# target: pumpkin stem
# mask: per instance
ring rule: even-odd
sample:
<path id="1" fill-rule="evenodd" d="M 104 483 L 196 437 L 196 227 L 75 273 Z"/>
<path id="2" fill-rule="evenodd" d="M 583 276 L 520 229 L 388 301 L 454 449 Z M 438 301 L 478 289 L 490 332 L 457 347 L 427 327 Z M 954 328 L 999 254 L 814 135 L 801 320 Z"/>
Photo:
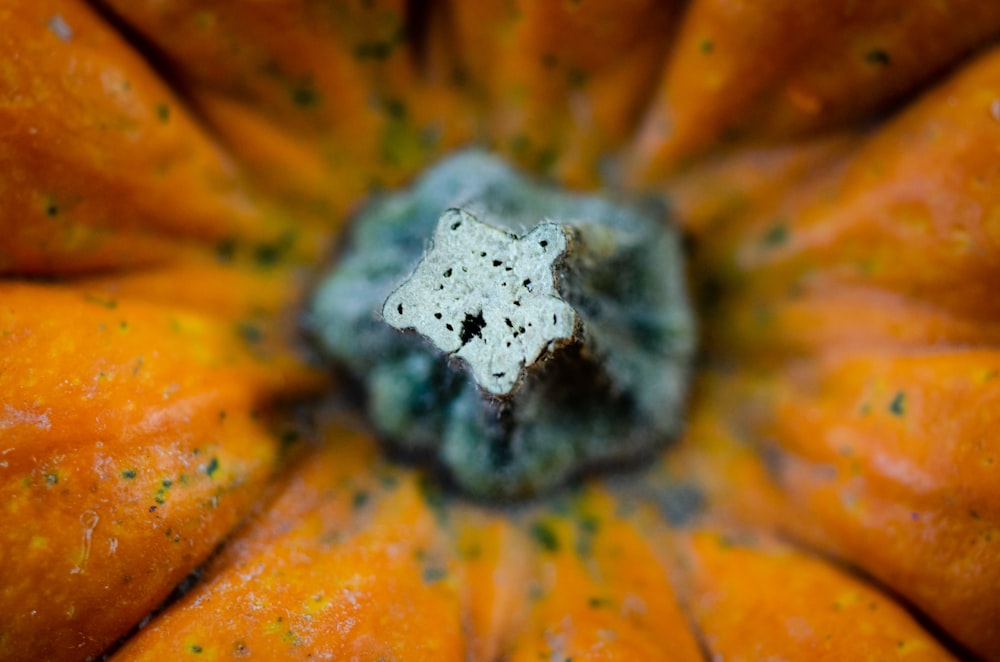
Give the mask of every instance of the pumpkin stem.
<path id="1" fill-rule="evenodd" d="M 694 325 L 685 290 L 679 237 L 671 226 L 661 222 L 662 208 L 613 202 L 601 197 L 569 194 L 530 181 L 489 156 L 474 152 L 456 156 L 427 173 L 414 189 L 376 202 L 357 217 L 351 242 L 314 297 L 310 318 L 323 351 L 364 383 L 369 416 L 378 430 L 397 447 L 432 453 L 464 490 L 481 497 L 523 497 L 553 488 L 581 471 L 640 457 L 678 434 L 694 348 Z"/>
<path id="2" fill-rule="evenodd" d="M 381 311 L 387 323 L 400 330 L 415 329 L 443 353 L 464 360 L 477 384 L 490 395 L 508 398 L 522 382 L 524 371 L 576 337 L 577 315 L 556 291 L 554 268 L 564 258 L 571 236 L 570 229 L 545 222 L 521 238 L 478 220 L 470 211 L 449 209 L 439 219 L 431 247 L 409 279 L 389 296 Z"/>

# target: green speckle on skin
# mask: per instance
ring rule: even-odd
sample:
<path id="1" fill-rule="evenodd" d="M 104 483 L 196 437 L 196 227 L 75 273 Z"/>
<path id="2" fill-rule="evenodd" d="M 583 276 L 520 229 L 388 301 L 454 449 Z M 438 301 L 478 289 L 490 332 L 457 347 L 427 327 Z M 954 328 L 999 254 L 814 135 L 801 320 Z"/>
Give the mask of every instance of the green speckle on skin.
<path id="1" fill-rule="evenodd" d="M 381 473 L 378 477 L 379 486 L 389 491 L 395 490 L 399 485 L 399 481 L 396 475 L 389 473 Z"/>
<path id="2" fill-rule="evenodd" d="M 864 57 L 866 62 L 872 65 L 882 67 L 888 67 L 891 63 L 891 55 L 885 50 L 878 47 L 867 52 Z"/>
<path id="3" fill-rule="evenodd" d="M 446 496 L 440 487 L 432 480 L 430 476 L 425 475 L 420 477 L 418 484 L 418 488 L 425 502 L 435 515 L 436 519 L 440 522 L 446 521 L 448 516 Z"/>
<path id="4" fill-rule="evenodd" d="M 389 98 L 383 102 L 382 106 L 387 116 L 394 120 L 404 120 L 407 116 L 407 107 L 405 103 L 398 99 Z"/>
<path id="5" fill-rule="evenodd" d="M 763 303 L 761 303 L 753 307 L 753 323 L 759 327 L 766 327 L 771 325 L 774 321 L 774 313 L 771 306 Z"/>
<path id="6" fill-rule="evenodd" d="M 84 295 L 84 300 L 88 302 L 110 310 L 117 308 L 118 304 L 117 300 L 89 293 Z"/>
<path id="7" fill-rule="evenodd" d="M 302 434 L 299 430 L 289 429 L 280 433 L 279 438 L 280 444 L 283 451 L 286 451 L 299 442 L 302 438 Z"/>
<path id="8" fill-rule="evenodd" d="M 583 87 L 589 79 L 589 73 L 583 69 L 577 68 L 571 68 L 567 70 L 566 79 L 569 86 L 575 88 Z"/>
<path id="9" fill-rule="evenodd" d="M 558 148 L 550 146 L 539 151 L 535 158 L 535 166 L 539 172 L 549 172 L 554 168 L 558 161 L 559 157 L 559 152 Z"/>
<path id="10" fill-rule="evenodd" d="M 215 14 L 207 11 L 199 11 L 194 16 L 194 21 L 197 28 L 201 30 L 206 30 L 214 27 L 216 20 Z"/>
<path id="11" fill-rule="evenodd" d="M 789 237 L 789 230 L 787 225 L 782 222 L 778 222 L 769 227 L 765 232 L 761 240 L 764 245 L 772 248 L 780 246 L 786 243 Z"/>
<path id="12" fill-rule="evenodd" d="M 482 556 L 483 552 L 482 546 L 476 543 L 471 543 L 460 548 L 459 553 L 460 558 L 464 561 L 469 562 L 477 560 Z"/>
<path id="13" fill-rule="evenodd" d="M 535 543 L 545 551 L 554 553 L 559 550 L 560 545 L 558 537 L 555 531 L 547 523 L 541 522 L 536 522 L 531 525 L 529 532 Z"/>
<path id="14" fill-rule="evenodd" d="M 447 577 L 447 570 L 441 567 L 435 566 L 431 566 L 424 569 L 422 576 L 423 581 L 428 584 L 437 582 Z"/>
<path id="15" fill-rule="evenodd" d="M 713 41 L 707 38 L 701 40 L 698 45 L 700 53 L 706 54 L 710 54 L 714 52 L 715 46 Z"/>
<path id="16" fill-rule="evenodd" d="M 589 535 L 593 535 L 597 533 L 601 526 L 601 522 L 597 517 L 586 515 L 580 518 L 577 524 L 578 527 L 581 532 Z"/>
<path id="17" fill-rule="evenodd" d="M 170 106 L 164 103 L 156 104 L 156 111 L 157 117 L 161 123 L 168 123 L 170 118 Z"/>
<path id="18" fill-rule="evenodd" d="M 216 473 L 219 467 L 219 461 L 217 457 L 212 457 L 206 466 L 204 470 L 207 476 L 212 477 Z"/>
<path id="19" fill-rule="evenodd" d="M 365 42 L 357 45 L 354 49 L 353 54 L 359 60 L 366 60 L 381 61 L 387 59 L 392 53 L 399 41 L 395 40 L 389 40 Z"/>
<path id="20" fill-rule="evenodd" d="M 237 334 L 245 343 L 253 345 L 262 342 L 264 338 L 264 332 L 258 324 L 248 321 L 239 321 L 236 326 L 236 330 Z"/>
<path id="21" fill-rule="evenodd" d="M 574 547 L 574 551 L 579 558 L 586 559 L 593 555 L 594 540 L 600 528 L 600 520 L 593 516 L 583 515 L 577 522 L 576 540 Z"/>
<path id="22" fill-rule="evenodd" d="M 215 256 L 218 261 L 226 263 L 231 262 L 234 258 L 236 253 L 237 243 L 234 238 L 226 238 L 219 241 L 215 247 Z"/>
<path id="23" fill-rule="evenodd" d="M 725 534 L 717 535 L 716 542 L 717 547 L 721 549 L 734 549 L 739 546 L 737 540 L 732 536 Z"/>
<path id="24" fill-rule="evenodd" d="M 286 232 L 273 241 L 256 246 L 253 251 L 252 256 L 255 265 L 259 268 L 265 269 L 274 267 L 280 264 L 283 259 L 287 256 L 294 245 L 296 238 L 294 232 Z"/>
<path id="25" fill-rule="evenodd" d="M 293 86 L 290 92 L 290 98 L 293 104 L 301 108 L 312 108 L 320 104 L 321 98 L 320 92 L 313 86 L 311 82 L 303 82 Z"/>
<path id="26" fill-rule="evenodd" d="M 382 128 L 379 143 L 379 159 L 386 165 L 397 167 L 405 167 L 424 162 L 440 142 L 441 126 L 437 124 L 419 126 L 410 120 L 408 108 L 402 101 L 390 98 L 382 102 L 381 109 L 386 118 Z"/>
<path id="27" fill-rule="evenodd" d="M 134 480 L 137 476 L 137 472 L 133 469 L 126 469 L 121 472 L 121 477 L 126 480 Z"/>
<path id="28" fill-rule="evenodd" d="M 904 392 L 901 391 L 896 393 L 889 405 L 889 410 L 893 415 L 901 417 L 905 415 L 905 401 L 906 397 Z"/>
<path id="29" fill-rule="evenodd" d="M 45 483 L 49 486 L 53 486 L 59 483 L 59 477 L 58 473 L 54 472 L 49 472 L 45 474 Z"/>
<path id="30" fill-rule="evenodd" d="M 195 644 L 193 644 L 188 647 L 189 652 L 193 653 L 194 654 L 200 654 L 204 651 L 203 650 L 202 646 Z"/>
<path id="31" fill-rule="evenodd" d="M 531 141 L 530 137 L 522 133 L 518 133 L 511 137 L 508 144 L 510 152 L 517 158 L 522 158 L 527 154 L 531 147 Z"/>

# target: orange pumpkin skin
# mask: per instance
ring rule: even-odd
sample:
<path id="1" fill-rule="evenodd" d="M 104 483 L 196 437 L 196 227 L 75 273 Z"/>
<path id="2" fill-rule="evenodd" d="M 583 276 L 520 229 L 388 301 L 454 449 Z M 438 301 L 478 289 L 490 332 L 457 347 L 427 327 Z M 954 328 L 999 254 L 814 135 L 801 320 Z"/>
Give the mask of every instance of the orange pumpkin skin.
<path id="1" fill-rule="evenodd" d="M 331 655 L 337 659 L 404 656 L 408 659 L 461 660 L 471 651 L 488 660 L 501 650 L 512 659 L 534 660 L 541 654 L 606 658 L 676 654 L 681 659 L 699 660 L 697 647 L 676 604 L 663 567 L 634 525 L 618 520 L 608 497 L 595 494 L 575 506 L 572 517 L 529 510 L 512 522 L 492 521 L 488 512 L 464 509 L 452 514 L 441 510 L 440 496 L 423 491 L 417 477 L 377 462 L 369 440 L 338 430 L 332 444 L 309 461 L 247 534 L 234 541 L 208 569 L 205 581 L 161 620 L 145 629 L 119 653 L 125 659 L 164 659 L 193 651 L 225 658 L 236 651 L 268 658 Z"/>
<path id="2" fill-rule="evenodd" d="M 5 61 L 4 91 L 18 101 L 3 105 L 0 164 L 5 173 L 0 221 L 6 230 L 0 238 L 0 271 L 18 274 L 66 274 L 144 266 L 179 259 L 223 241 L 262 245 L 290 236 L 298 241 L 287 249 L 292 255 L 299 246 L 314 252 L 318 246 L 316 231 L 293 226 L 287 216 L 266 211 L 255 202 L 233 163 L 208 137 L 180 100 L 123 40 L 81 3 L 48 1 L 39 3 L 7 3 L 3 9 L 4 35 L 0 41 L 0 55 Z M 178 201 L 183 201 L 183 213 L 177 213 Z"/>
<path id="3" fill-rule="evenodd" d="M 645 103 L 647 92 L 653 85 L 669 41 L 665 38 L 675 27 L 679 3 L 668 1 L 633 0 L 584 6 L 574 2 L 554 3 L 489 1 L 472 3 L 450 0 L 444 5 L 455 27 L 455 47 L 487 126 L 490 138 L 502 152 L 531 169 L 547 172 L 573 186 L 593 186 L 608 154 L 629 137 Z"/>
<path id="4" fill-rule="evenodd" d="M 777 482 L 790 494 L 794 514 L 781 527 L 856 563 L 909 599 L 954 635 L 988 658 L 1000 645 L 995 626 L 1000 616 L 992 587 L 996 585 L 997 484 L 994 463 L 992 385 L 998 329 L 990 283 L 996 280 L 997 140 L 1000 134 L 995 92 L 1000 78 L 1000 53 L 990 50 L 841 157 L 840 166 L 812 179 L 798 194 L 731 217 L 705 253 L 706 271 L 741 282 L 717 311 L 731 321 L 711 342 L 718 352 L 743 356 L 755 348 L 759 367 L 778 364 L 785 373 L 770 383 L 760 436 L 773 441 L 769 451 Z"/>
<path id="5" fill-rule="evenodd" d="M 997 423 L 997 401 L 1000 396 L 1000 354 L 993 350 L 955 349 L 921 353 L 858 352 L 819 362 L 799 379 L 788 379 L 780 391 L 774 426 L 782 444 L 777 477 L 791 497 L 808 509 L 825 548 L 853 561 L 902 594 L 962 641 L 974 641 L 982 653 L 1000 648 L 1000 602 L 994 589 L 1000 579 L 996 558 L 1000 544 L 1000 515 L 996 476 L 997 448 L 988 440 Z"/>
<path id="6" fill-rule="evenodd" d="M 250 654 L 266 659 L 326 654 L 335 659 L 394 657 L 433 660 L 461 659 L 458 586 L 448 576 L 451 559 L 436 533 L 435 515 L 422 497 L 416 479 L 378 462 L 371 441 L 335 428 L 328 447 L 312 458 L 284 484 L 281 494 L 253 519 L 250 534 L 228 545 L 207 571 L 215 579 L 184 599 L 187 608 L 172 609 L 161 625 L 148 627 L 119 653 L 122 658 L 151 660 L 196 655 L 222 659 Z"/>
<path id="7" fill-rule="evenodd" d="M 841 169 L 832 171 L 807 190 L 747 216 L 707 249 L 714 274 L 731 274 L 746 284 L 745 300 L 794 294 L 807 299 L 812 289 L 853 288 L 889 292 L 936 308 L 960 321 L 969 319 L 990 329 L 996 318 L 997 303 L 989 285 L 996 279 L 998 242 L 995 215 L 999 173 L 996 164 L 1000 123 L 995 90 L 1000 81 L 1000 50 L 987 51 L 954 76 L 919 99 L 858 146 Z"/>
<path id="8" fill-rule="evenodd" d="M 403 2 L 105 2 L 96 10 L 75 0 L 0 2 L 0 273 L 0 412 L 0 659 L 185 658 L 355 656 L 409 659 L 756 659 L 1000 658 L 1000 563 L 995 424 L 997 217 L 998 53 L 987 50 L 960 67 L 961 58 L 999 37 L 1000 13 L 991 3 L 795 3 L 690 2 L 428 3 L 425 15 Z M 471 504 L 435 488 L 432 476 L 385 462 L 373 441 L 324 409 L 315 433 L 300 428 L 284 406 L 332 387 L 297 351 L 296 308 L 326 241 L 367 193 L 402 183 L 439 155 L 472 139 L 573 186 L 609 183 L 668 192 L 695 245 L 691 271 L 713 299 L 705 303 L 706 364 L 693 397 L 687 436 L 646 471 L 628 480 L 595 480 L 539 503 L 500 507 Z M 191 589 L 150 619 L 158 605 L 217 549 Z M 951 66 L 956 71 L 924 94 L 911 95 Z M 287 454 L 291 428 L 311 439 Z"/>
<path id="9" fill-rule="evenodd" d="M 875 589 L 851 577 L 828 562 L 787 548 L 768 540 L 741 539 L 738 533 L 710 531 L 695 531 L 678 546 L 690 569 L 689 610 L 709 649 L 727 659 L 797 659 L 807 657 L 822 660 L 861 659 L 878 660 L 893 656 L 929 660 L 953 659 L 906 611 Z M 782 591 L 770 590 L 781 585 Z"/>
<path id="10" fill-rule="evenodd" d="M 783 140 L 846 124 L 850 120 L 866 117 L 996 36 L 1000 28 L 1000 8 L 991 3 L 967 1 L 898 3 L 891 0 L 860 5 L 846 0 L 806 6 L 792 0 L 770 0 L 745 5 L 727 0 L 703 0 L 693 3 L 684 15 L 670 60 L 650 112 L 640 132 L 637 156 L 638 172 L 648 179 L 663 175 L 721 143 L 764 139 Z"/>
<path id="11" fill-rule="evenodd" d="M 304 368 L 283 348 L 263 336 L 249 345 L 237 320 L 184 312 L 181 308 L 48 286 L 5 283 L 1 288 L 0 399 L 3 403 L 3 461 L 0 482 L 4 521 L 20 524 L 0 528 L 0 611 L 5 615 L 0 657 L 16 657 L 30 650 L 36 657 L 83 657 L 105 648 L 164 599 L 172 587 L 205 558 L 257 500 L 278 459 L 280 443 L 256 413 L 275 397 L 294 397 L 318 386 L 322 379 Z"/>
<path id="12" fill-rule="evenodd" d="M 317 3 L 300 0 L 272 3 L 215 4 L 210 7 L 186 0 L 178 2 L 109 2 L 111 8 L 159 48 L 179 71 L 180 82 L 197 110 L 237 157 L 255 185 L 298 213 L 320 214 L 325 227 L 343 217 L 368 192 L 396 185 L 468 137 L 473 129 L 468 102 L 453 91 L 451 63 L 434 49 L 447 39 L 430 20 L 427 51 L 417 60 L 407 42 L 407 3 L 396 0 L 372 3 Z"/>

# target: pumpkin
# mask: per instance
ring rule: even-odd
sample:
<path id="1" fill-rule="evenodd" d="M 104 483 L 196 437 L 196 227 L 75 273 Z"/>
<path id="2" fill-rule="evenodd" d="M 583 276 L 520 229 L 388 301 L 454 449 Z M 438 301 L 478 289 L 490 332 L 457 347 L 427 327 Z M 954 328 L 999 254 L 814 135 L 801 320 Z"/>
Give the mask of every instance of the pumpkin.
<path id="1" fill-rule="evenodd" d="M 988 2 L 617 1 L 283 0 L 238 2 L 0 1 L 0 599 L 0 659 L 549 659 L 1000 659 L 1000 303 L 1000 50 L 1000 5 Z M 340 396 L 349 386 L 324 368 L 300 334 L 300 315 L 331 242 L 368 195 L 402 186 L 442 156 L 468 143 L 479 145 L 568 188 L 608 188 L 666 195 L 690 240 L 689 275 L 699 312 L 701 351 L 683 434 L 639 471 L 584 478 L 548 495 L 518 503 L 482 503 L 443 487 L 432 470 L 391 460 Z"/>

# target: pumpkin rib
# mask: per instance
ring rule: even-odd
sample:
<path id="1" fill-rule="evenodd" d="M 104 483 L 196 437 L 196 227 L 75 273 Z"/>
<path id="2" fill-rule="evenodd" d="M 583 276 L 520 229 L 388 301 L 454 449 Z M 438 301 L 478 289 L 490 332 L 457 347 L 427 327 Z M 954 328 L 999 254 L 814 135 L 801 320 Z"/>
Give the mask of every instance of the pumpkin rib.
<path id="1" fill-rule="evenodd" d="M 116 657 L 123 659 L 160 659 L 194 653 L 212 656 L 251 654 L 272 658 L 329 655 L 335 658 L 393 656 L 432 660 L 461 659 L 461 624 L 458 615 L 458 597 L 451 575 L 453 562 L 436 540 L 439 530 L 434 513 L 421 494 L 414 475 L 375 465 L 366 472 L 351 471 L 373 461 L 370 442 L 337 428 L 326 445 L 287 479 L 287 487 L 271 508 L 227 546 L 207 570 L 203 581 L 171 608 L 125 644 Z"/>
<path id="2" fill-rule="evenodd" d="M 993 449 L 981 431 L 989 429 L 995 386 L 990 367 L 997 359 L 995 349 L 906 352 L 885 356 L 881 350 L 834 354 L 790 367 L 770 367 L 764 375 L 746 369 L 703 381 L 693 410 L 691 428 L 677 452 L 664 456 L 662 468 L 649 481 L 693 480 L 704 492 L 708 512 L 725 521 L 749 525 L 846 563 L 912 606 L 956 643 L 962 658 L 972 651 L 988 660 L 996 649 L 993 587 L 998 582 L 995 545 L 997 526 Z"/>
<path id="3" fill-rule="evenodd" d="M 713 312 L 731 321 L 726 327 L 712 329 L 706 342 L 717 356 L 753 356 L 745 360 L 749 363 L 763 363 L 799 357 L 863 350 L 883 350 L 887 352 L 924 349 L 993 348 L 1000 346 L 1000 326 L 997 322 L 956 315 L 935 305 L 913 300 L 899 293 L 876 288 L 834 284 L 819 284 L 800 288 L 790 293 L 766 298 L 749 297 L 719 304 Z"/>
<path id="4" fill-rule="evenodd" d="M 242 320 L 275 326 L 288 325 L 289 312 L 302 297 L 305 277 L 301 268 L 236 266 L 215 261 L 191 260 L 155 268 L 139 269 L 108 275 L 81 277 L 62 285 L 67 288 L 79 291 L 90 297 L 110 301 L 125 299 L 141 301 L 236 321 Z"/>
<path id="5" fill-rule="evenodd" d="M 815 375 L 779 390 L 774 433 L 783 450 L 778 479 L 790 495 L 809 505 L 813 517 L 828 534 L 825 545 L 899 591 L 963 643 L 984 656 L 1000 645 L 994 625 L 1000 620 L 1000 608 L 990 587 L 1000 582 L 994 547 L 1000 542 L 1000 513 L 997 509 L 996 459 L 988 441 L 1000 364 L 995 350 L 969 350 L 916 355 L 839 357 L 815 367 Z"/>
<path id="6" fill-rule="evenodd" d="M 1000 78 L 1000 50 L 987 51 L 879 129 L 854 152 L 846 169 L 831 172 L 819 186 L 742 222 L 709 247 L 701 267 L 740 282 L 737 296 L 763 298 L 811 285 L 839 284 L 888 289 L 970 319 L 993 320 L 998 309 L 990 284 L 997 278 L 996 198 L 998 170 L 995 164 L 1000 124 L 994 116 L 995 90 Z M 775 219 L 782 219 L 785 229 L 779 241 L 771 240 Z"/>
<path id="7" fill-rule="evenodd" d="M 5 521 L 20 520 L 23 525 L 0 527 L 0 612 L 6 614 L 0 638 L 0 659 L 31 651 L 42 657 L 59 657 L 74 649 L 81 657 L 97 654 L 151 611 L 185 576 L 199 564 L 252 507 L 279 460 L 280 441 L 253 412 L 265 413 L 274 400 L 305 395 L 324 383 L 281 349 L 240 347 L 236 325 L 135 301 L 103 299 L 56 286 L 5 283 L 0 288 L 0 427 L 4 435 L 0 482 Z"/>
<path id="8" fill-rule="evenodd" d="M 688 534 L 677 545 L 689 574 L 688 603 L 711 655 L 728 659 L 761 659 L 806 655 L 819 660 L 865 659 L 878 660 L 898 655 L 927 660 L 955 660 L 911 616 L 877 591 L 823 561 L 768 541 L 754 541 L 744 535 L 701 529 Z M 781 592 L 772 589 L 781 585 Z"/>
<path id="9" fill-rule="evenodd" d="M 504 653 L 512 648 L 514 638 L 524 627 L 526 616 L 523 606 L 524 588 L 531 581 L 532 551 L 530 537 L 518 526 L 505 517 L 506 513 L 459 504 L 456 508 L 450 523 L 457 561 L 457 580 L 462 592 L 463 629 L 466 640 L 466 658 L 472 660 L 504 660 Z"/>
<path id="10" fill-rule="evenodd" d="M 438 71 L 453 66 L 432 56 L 419 63 L 405 34 L 412 6 L 397 0 L 374 3 L 336 3 L 328 5 L 296 1 L 204 8 L 197 2 L 157 4 L 108 1 L 111 10 L 164 54 L 179 73 L 179 83 L 205 120 L 248 169 L 252 180 L 295 208 L 319 211 L 327 226 L 344 217 L 354 203 L 372 191 L 399 184 L 436 156 L 468 139 L 473 126 L 465 105 L 451 79 Z M 270 177 L 285 167 L 293 168 L 276 179 Z M 436 21 L 430 20 L 427 30 L 438 30 Z"/>
<path id="11" fill-rule="evenodd" d="M 608 494 L 595 489 L 572 502 L 568 512 L 534 514 L 526 522 L 536 547 L 534 581 L 527 586 L 529 595 L 522 599 L 528 606 L 528 616 L 505 659 L 521 662 L 540 659 L 653 659 L 702 660 L 700 649 L 677 602 L 668 572 L 637 524 L 620 512 L 620 505 Z"/>
<path id="12" fill-rule="evenodd" d="M 824 178 L 828 172 L 849 157 L 862 137 L 857 131 L 850 130 L 808 139 L 789 141 L 763 147 L 737 147 L 703 159 L 694 167 L 657 183 L 657 189 L 667 194 L 678 219 L 695 240 L 710 238 L 714 241 L 717 234 L 726 232 L 726 227 L 773 208 L 778 200 L 783 199 L 808 186 L 810 182 Z"/>
<path id="13" fill-rule="evenodd" d="M 925 84 L 928 80 L 1000 34 L 1000 9 L 974 0 L 946 4 L 877 2 L 866 3 L 832 2 L 807 8 L 794 0 L 771 0 L 742 5 L 723 0 L 696 0 L 687 8 L 670 60 L 649 115 L 637 138 L 635 170 L 647 183 L 689 163 L 710 148 L 730 142 L 768 142 L 833 129 L 872 115 L 893 101 Z"/>
<path id="14" fill-rule="evenodd" d="M 486 120 L 485 134 L 498 151 L 532 170 L 549 173 L 572 186 L 595 186 L 595 174 L 613 145 L 623 143 L 633 132 L 666 52 L 679 3 L 634 0 L 606 5 L 599 3 L 466 2 L 450 1 L 445 4 L 454 26 L 453 40 Z"/>
<path id="15" fill-rule="evenodd" d="M 8 64 L 4 86 L 15 101 L 0 108 L 3 146 L 0 157 L 5 176 L 2 224 L 7 230 L 0 238 L 0 268 L 3 272 L 52 274 L 127 267 L 169 260 L 187 251 L 175 243 L 174 236 L 200 242 L 238 237 L 247 242 L 268 243 L 293 230 L 289 219 L 259 209 L 246 188 L 235 165 L 205 135 L 172 93 L 125 43 L 81 3 L 49 1 L 21 4 L 4 9 L 5 35 L 0 41 L 0 50 Z M 63 32 L 50 27 L 57 16 Z"/>

